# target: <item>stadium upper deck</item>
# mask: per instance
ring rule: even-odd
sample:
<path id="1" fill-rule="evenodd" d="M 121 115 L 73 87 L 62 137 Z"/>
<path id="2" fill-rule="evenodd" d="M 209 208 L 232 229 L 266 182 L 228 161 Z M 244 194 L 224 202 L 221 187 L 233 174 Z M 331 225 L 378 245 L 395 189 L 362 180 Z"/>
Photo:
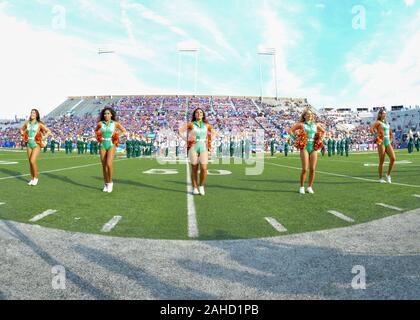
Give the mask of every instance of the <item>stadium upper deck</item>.
<path id="1" fill-rule="evenodd" d="M 66 115 L 82 116 L 86 114 L 96 114 L 104 107 L 108 105 L 117 106 L 121 104 L 127 104 L 127 101 L 131 101 L 133 105 L 137 103 L 139 107 L 153 107 L 159 111 L 165 106 L 169 106 L 178 109 L 187 104 L 208 107 L 213 111 L 218 112 L 221 108 L 225 108 L 230 105 L 234 110 L 236 106 L 241 107 L 246 107 L 253 109 L 257 112 L 261 112 L 265 108 L 269 107 L 292 108 L 298 108 L 311 107 L 307 99 L 281 98 L 278 100 L 269 97 L 263 98 L 262 102 L 260 97 L 220 96 L 210 96 L 160 95 L 134 95 L 132 96 L 102 96 L 70 97 L 59 106 L 47 115 L 48 118 L 54 118 Z M 135 112 L 135 109 L 130 110 Z"/>

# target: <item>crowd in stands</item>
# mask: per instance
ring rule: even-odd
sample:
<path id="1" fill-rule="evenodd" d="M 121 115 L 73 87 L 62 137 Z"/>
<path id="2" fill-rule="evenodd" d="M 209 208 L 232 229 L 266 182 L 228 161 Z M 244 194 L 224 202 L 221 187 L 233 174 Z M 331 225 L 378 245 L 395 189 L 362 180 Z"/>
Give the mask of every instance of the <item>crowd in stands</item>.
<path id="1" fill-rule="evenodd" d="M 4 127 L 6 128 L 0 130 L 0 147 L 13 148 L 20 146 L 20 142 L 21 138 L 19 130 L 13 127 Z"/>
<path id="2" fill-rule="evenodd" d="M 286 136 L 288 129 L 298 121 L 304 108 L 311 107 L 304 99 L 296 100 L 290 99 L 282 101 L 280 105 L 274 106 L 263 102 L 256 98 L 238 97 L 223 97 L 147 96 L 138 97 L 123 97 L 111 105 L 117 112 L 120 122 L 130 133 L 140 136 L 151 134 L 157 136 L 161 130 L 170 130 L 176 133 L 179 128 L 186 120 L 190 121 L 192 110 L 199 107 L 206 111 L 208 120 L 220 137 L 231 137 L 235 139 L 252 136 L 258 129 L 263 129 L 267 148 L 271 139 L 281 139 Z M 339 114 L 332 112 L 321 112 L 315 111 L 316 119 L 328 132 L 329 136 L 337 138 L 351 137 L 354 144 L 362 144 L 371 143 L 372 139 L 369 129 L 373 118 L 363 121 L 351 112 Z M 98 119 L 97 109 L 81 115 L 64 114 L 58 117 L 42 119 L 51 130 L 56 141 L 62 141 L 71 136 L 75 142 L 80 136 L 92 139 L 94 135 L 94 129 Z M 21 147 L 21 139 L 18 126 L 6 126 L 0 129 L 0 147 Z M 396 126 L 395 131 L 398 142 L 403 138 L 403 133 L 409 129 Z M 414 123 L 419 120 L 413 118 Z"/>

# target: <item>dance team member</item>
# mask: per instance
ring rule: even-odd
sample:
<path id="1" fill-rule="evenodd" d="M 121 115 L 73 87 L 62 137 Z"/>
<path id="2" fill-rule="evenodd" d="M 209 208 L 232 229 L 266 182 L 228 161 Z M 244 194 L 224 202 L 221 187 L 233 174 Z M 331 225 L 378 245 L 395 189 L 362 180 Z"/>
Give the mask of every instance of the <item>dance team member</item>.
<path id="1" fill-rule="evenodd" d="M 392 144 L 392 140 L 393 136 L 392 131 L 388 122 L 387 121 L 387 114 L 385 110 L 380 110 L 378 114 L 377 120 L 371 128 L 371 132 L 375 138 L 375 142 L 378 146 L 379 162 L 379 183 L 392 183 L 391 175 L 396 159 L 395 153 Z M 383 178 L 383 169 L 386 153 L 388 156 L 390 161 L 387 175 L 385 181 Z"/>
<path id="2" fill-rule="evenodd" d="M 28 160 L 30 165 L 30 169 L 32 180 L 27 184 L 30 186 L 36 186 L 39 180 L 38 177 L 38 170 L 37 161 L 42 148 L 46 146 L 47 143 L 46 138 L 51 135 L 51 132 L 44 124 L 40 119 L 40 115 L 38 109 L 32 109 L 29 120 L 24 124 L 20 130 L 24 142 L 26 143 Z"/>
<path id="3" fill-rule="evenodd" d="M 112 193 L 113 191 L 113 162 L 115 155 L 116 150 L 119 143 L 119 135 L 117 131 L 118 129 L 123 135 L 127 135 L 127 131 L 125 129 L 117 120 L 116 112 L 110 107 L 107 107 L 101 111 L 100 116 L 100 121 L 95 129 L 96 135 L 98 141 L 101 145 L 100 151 L 101 159 L 103 170 L 103 174 L 105 186 L 104 187 L 103 192 Z"/>
<path id="4" fill-rule="evenodd" d="M 191 175 L 194 195 L 205 195 L 205 189 L 204 187 L 207 176 L 209 152 L 211 152 L 212 144 L 212 138 L 213 128 L 207 121 L 205 113 L 203 109 L 199 108 L 193 112 L 192 121 L 180 129 L 179 133 L 182 138 L 187 141 L 188 156 L 190 160 L 192 168 L 192 173 Z M 200 184 L 198 188 L 198 168 L 200 165 Z"/>
<path id="5" fill-rule="evenodd" d="M 309 185 L 307 189 L 307 193 L 314 194 L 313 186 L 314 182 L 318 155 L 318 151 L 322 148 L 323 144 L 322 143 L 323 137 L 326 132 L 321 126 L 314 121 L 314 116 L 311 110 L 307 109 L 302 114 L 299 122 L 290 129 L 288 133 L 293 137 L 299 138 L 295 141 L 295 145 L 300 151 L 300 156 L 302 164 L 302 170 L 300 180 L 300 186 L 299 194 L 305 194 L 305 183 L 307 175 L 308 164 L 309 166 Z M 298 136 L 295 135 L 296 131 L 299 131 Z"/>

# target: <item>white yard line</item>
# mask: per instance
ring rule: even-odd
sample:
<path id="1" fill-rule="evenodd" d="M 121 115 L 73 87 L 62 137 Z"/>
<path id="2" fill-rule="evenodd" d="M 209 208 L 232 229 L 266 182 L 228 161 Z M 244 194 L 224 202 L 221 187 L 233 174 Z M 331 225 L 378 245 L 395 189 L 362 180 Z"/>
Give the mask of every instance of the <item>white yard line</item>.
<path id="1" fill-rule="evenodd" d="M 38 158 L 38 161 L 52 160 L 65 159 L 78 159 L 76 158 L 84 159 L 93 159 L 93 157 L 94 155 L 91 156 L 90 154 L 85 156 L 87 157 L 85 158 L 82 156 L 75 156 L 57 157 L 46 158 L 42 157 Z M 0 160 L 3 161 L 24 161 L 28 161 L 28 158 L 26 157 L 21 157 L 23 158 L 9 159 Z M 99 155 L 96 156 L 99 158 Z"/>
<path id="2" fill-rule="evenodd" d="M 331 163 L 339 164 L 342 163 L 353 163 L 360 164 L 362 167 L 364 163 L 360 161 L 343 160 L 339 159 L 338 160 L 330 158 L 328 158 L 328 161 Z M 322 159 L 321 157 L 320 159 Z"/>
<path id="3" fill-rule="evenodd" d="M 28 221 L 32 222 L 36 222 L 48 216 L 56 213 L 58 211 L 56 210 L 52 210 L 50 209 L 46 211 L 41 214 L 37 215 Z"/>
<path id="4" fill-rule="evenodd" d="M 334 159 L 332 158 L 327 160 L 331 163 L 337 163 L 335 164 L 344 163 L 354 163 L 359 164 L 362 166 L 366 166 L 367 163 L 370 166 L 374 166 L 374 165 L 378 166 L 378 162 L 376 161 L 375 163 L 376 158 L 374 159 L 365 159 L 365 161 L 358 161 L 346 160 L 349 159 L 345 157 L 342 159 Z M 410 165 L 414 163 L 412 161 L 402 160 L 396 162 L 396 165 Z M 390 163 L 387 161 L 383 164 L 387 165 Z M 318 159 L 323 159 L 321 158 L 320 158 Z M 367 161 L 372 161 L 370 162 Z"/>
<path id="5" fill-rule="evenodd" d="M 420 198 L 420 195 L 416 194 L 412 196 L 415 196 L 413 197 Z"/>
<path id="6" fill-rule="evenodd" d="M 5 204 L 4 202 L 0 202 L 0 206 L 2 205 L 6 205 Z"/>
<path id="7" fill-rule="evenodd" d="M 99 163 L 96 163 L 87 165 L 71 167 L 58 169 L 47 171 L 40 172 L 39 174 L 51 173 L 65 171 L 77 169 L 84 168 L 88 167 L 101 165 L 100 161 Z M 4 177 L 0 178 L 0 180 L 14 179 L 15 178 L 30 176 L 30 174 L 24 174 L 22 175 L 12 176 Z M 115 160 L 114 162 L 126 161 L 125 160 L 127 159 L 123 159 L 119 160 Z"/>
<path id="8" fill-rule="evenodd" d="M 353 223 L 355 222 L 354 219 L 351 218 L 339 212 L 332 210 L 331 210 L 327 212 L 337 217 L 338 218 L 348 222 Z"/>
<path id="9" fill-rule="evenodd" d="M 287 232 L 287 229 L 275 219 L 270 217 L 266 217 L 265 220 L 275 229 L 280 233 L 284 233 Z"/>
<path id="10" fill-rule="evenodd" d="M 16 165 L 20 163 L 16 161 L 11 161 L 7 160 L 7 161 L 0 160 L 0 166 L 4 166 L 3 165 L 7 166 L 12 165 Z"/>
<path id="11" fill-rule="evenodd" d="M 379 183 L 378 180 L 369 179 L 360 177 L 356 177 L 347 175 L 333 173 L 321 171 L 316 171 L 316 173 L 322 174 L 339 177 L 347 178 L 364 181 L 371 182 Z M 283 165 L 282 165 L 269 162 L 256 161 L 258 162 L 286 168 L 297 170 L 302 170 L 301 168 Z M 418 185 L 414 185 L 399 183 L 394 183 L 393 181 L 392 185 L 404 186 L 407 187 L 416 188 L 420 188 L 420 186 Z"/>
<path id="12" fill-rule="evenodd" d="M 376 203 L 376 205 L 381 206 L 385 208 L 386 208 L 394 210 L 401 212 L 402 212 L 405 210 L 398 207 L 393 206 L 382 203 Z"/>
<path id="13" fill-rule="evenodd" d="M 104 225 L 101 231 L 101 232 L 108 233 L 114 229 L 117 224 L 121 221 L 122 217 L 123 216 L 114 216 L 111 220 Z"/>
<path id="14" fill-rule="evenodd" d="M 2 152 L 15 153 L 26 153 L 26 150 L 8 150 L 0 148 L 0 156 L 5 155 L 7 154 L 2 154 Z"/>
<path id="15" fill-rule="evenodd" d="M 194 201 L 193 188 L 191 179 L 189 163 L 187 162 L 186 167 L 187 165 L 187 197 L 188 219 L 188 234 L 189 238 L 196 238 L 200 235 L 199 234 L 196 215 L 196 210 Z"/>
<path id="16" fill-rule="evenodd" d="M 194 200 L 193 189 L 190 171 L 190 165 L 188 161 L 186 162 L 187 172 L 187 204 L 188 214 L 187 212 L 188 218 L 188 234 L 189 238 L 198 238 L 199 234 L 195 205 Z M 185 114 L 185 118 L 184 120 L 187 124 L 189 115 L 188 114 L 189 109 L 188 104 L 186 104 Z"/>

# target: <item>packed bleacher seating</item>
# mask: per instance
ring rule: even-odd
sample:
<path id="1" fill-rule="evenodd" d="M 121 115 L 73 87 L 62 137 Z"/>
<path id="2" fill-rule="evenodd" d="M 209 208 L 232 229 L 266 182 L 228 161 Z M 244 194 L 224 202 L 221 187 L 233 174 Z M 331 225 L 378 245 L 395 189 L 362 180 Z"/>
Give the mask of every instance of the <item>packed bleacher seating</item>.
<path id="1" fill-rule="evenodd" d="M 242 137 L 247 133 L 251 134 L 259 129 L 263 129 L 266 143 L 274 138 L 279 139 L 285 136 L 288 129 L 299 119 L 300 115 L 305 108 L 311 108 L 306 99 L 261 99 L 256 97 L 166 96 L 137 96 L 109 97 L 72 97 L 68 99 L 43 119 L 47 126 L 51 129 L 56 140 L 63 141 L 70 136 L 75 140 L 80 136 L 94 138 L 93 130 L 97 122 L 100 110 L 107 106 L 113 107 L 117 112 L 120 121 L 130 133 L 142 136 L 149 134 L 157 136 L 160 130 L 171 130 L 176 133 L 186 119 L 190 120 L 192 110 L 199 107 L 205 110 L 209 121 L 221 137 L 231 136 L 235 139 Z M 341 138 L 347 135 L 351 136 L 354 144 L 362 144 L 371 143 L 372 139 L 369 128 L 375 117 L 375 112 L 361 112 L 329 110 L 316 111 L 312 108 L 316 115 L 316 119 L 329 133 L 333 138 Z M 388 117 L 395 134 L 396 143 L 404 144 L 408 130 L 412 129 L 414 133 L 420 130 L 420 108 L 411 109 L 405 109 L 398 111 L 390 111 Z M 21 138 L 19 132 L 19 125 L 7 125 L 0 126 L 0 147 L 21 147 Z"/>

